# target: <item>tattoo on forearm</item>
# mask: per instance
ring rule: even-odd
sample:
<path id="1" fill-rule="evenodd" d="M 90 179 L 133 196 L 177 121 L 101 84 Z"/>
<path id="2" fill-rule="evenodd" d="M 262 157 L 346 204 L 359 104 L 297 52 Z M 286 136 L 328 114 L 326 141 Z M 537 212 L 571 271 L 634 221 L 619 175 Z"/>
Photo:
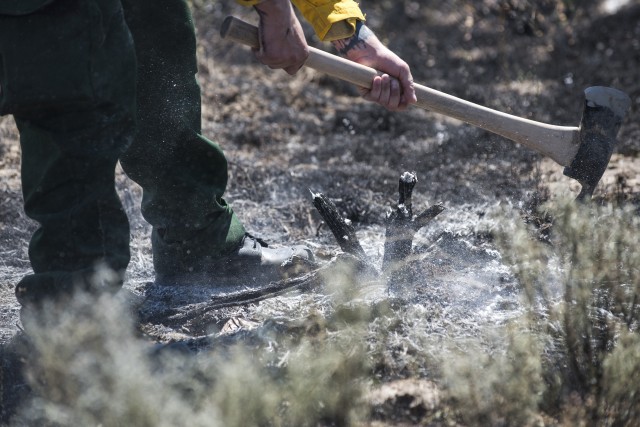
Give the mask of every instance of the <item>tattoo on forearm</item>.
<path id="1" fill-rule="evenodd" d="M 356 25 L 356 30 L 353 36 L 349 37 L 349 38 L 333 41 L 333 44 L 337 50 L 340 55 L 345 56 L 352 50 L 357 50 L 364 49 L 366 45 L 366 40 L 371 37 L 373 33 L 362 21 L 358 21 Z"/>

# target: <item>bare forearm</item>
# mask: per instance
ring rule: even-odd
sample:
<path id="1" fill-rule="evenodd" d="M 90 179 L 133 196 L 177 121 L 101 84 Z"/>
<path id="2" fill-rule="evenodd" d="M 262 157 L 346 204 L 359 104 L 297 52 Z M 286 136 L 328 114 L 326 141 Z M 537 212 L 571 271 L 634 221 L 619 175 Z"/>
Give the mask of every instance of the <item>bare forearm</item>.
<path id="1" fill-rule="evenodd" d="M 333 41 L 332 44 L 341 56 L 355 60 L 354 58 L 367 53 L 367 45 L 375 35 L 373 33 L 363 22 L 358 21 L 354 35 L 348 38 Z"/>
<path id="2" fill-rule="evenodd" d="M 383 74 L 374 78 L 370 88 L 361 88 L 360 92 L 368 100 L 376 102 L 391 110 L 402 110 L 416 101 L 412 78 L 409 66 L 404 61 L 382 44 L 375 35 L 363 22 L 359 21 L 356 26 L 356 31 L 352 36 L 334 41 L 332 43 L 340 55 L 355 62 L 374 68 Z"/>

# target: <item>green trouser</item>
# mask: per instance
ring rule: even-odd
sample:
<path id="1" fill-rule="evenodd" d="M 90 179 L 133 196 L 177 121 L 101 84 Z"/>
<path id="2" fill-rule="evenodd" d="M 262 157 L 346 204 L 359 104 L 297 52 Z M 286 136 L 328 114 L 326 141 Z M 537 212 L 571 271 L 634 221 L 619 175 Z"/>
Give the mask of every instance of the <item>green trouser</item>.
<path id="1" fill-rule="evenodd" d="M 154 263 L 158 272 L 198 270 L 200 258 L 222 256 L 237 246 L 245 230 L 222 198 L 227 182 L 227 164 L 220 148 L 200 135 L 200 92 L 195 78 L 196 66 L 194 29 L 186 0 L 55 0 L 51 4 L 19 16 L 0 10 L 0 114 L 13 114 L 19 129 L 23 155 L 22 172 L 25 213 L 40 224 L 30 243 L 29 252 L 33 273 L 23 278 L 15 289 L 20 302 L 36 300 L 80 287 L 118 289 L 129 260 L 129 231 L 127 219 L 114 188 L 114 169 L 119 158 L 126 173 L 143 187 L 142 214 L 153 227 Z M 102 264 L 118 274 L 99 274 Z"/>

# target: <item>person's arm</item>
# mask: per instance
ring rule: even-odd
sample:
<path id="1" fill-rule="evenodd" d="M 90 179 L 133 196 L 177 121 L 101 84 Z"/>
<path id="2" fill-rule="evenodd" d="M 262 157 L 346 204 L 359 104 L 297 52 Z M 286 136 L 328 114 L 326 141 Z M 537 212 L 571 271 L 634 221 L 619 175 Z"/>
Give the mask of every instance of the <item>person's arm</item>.
<path id="1" fill-rule="evenodd" d="M 292 6 L 290 0 L 265 0 L 253 6 L 259 16 L 259 27 L 260 49 L 255 50 L 256 57 L 264 64 L 275 69 L 283 69 L 291 75 L 295 74 L 304 64 L 309 54 L 308 46 L 301 25 L 296 16 Z"/>
<path id="2" fill-rule="evenodd" d="M 303 66 L 308 56 L 309 52 L 302 28 L 291 6 L 291 1 L 300 9 L 305 19 L 309 21 L 320 38 L 325 41 L 331 41 L 341 54 L 351 60 L 374 68 L 386 74 L 374 78 L 371 89 L 360 88 L 365 99 L 375 102 L 392 111 L 402 110 L 416 101 L 410 69 L 406 63 L 382 44 L 378 39 L 364 24 L 364 16 L 357 5 L 353 0 L 333 0 L 308 2 L 307 0 L 237 0 L 241 3 L 253 6 L 259 15 L 260 19 L 259 27 L 260 49 L 255 51 L 258 59 L 270 68 L 281 68 L 293 75 Z"/>
<path id="3" fill-rule="evenodd" d="M 392 111 L 403 110 L 409 105 L 416 102 L 416 98 L 412 76 L 409 65 L 381 43 L 373 33 L 362 21 L 358 21 L 355 33 L 350 37 L 333 41 L 334 46 L 340 55 L 353 61 L 373 68 L 386 74 L 374 78 L 371 89 L 363 88 L 359 89 L 364 98 L 377 103 Z"/>

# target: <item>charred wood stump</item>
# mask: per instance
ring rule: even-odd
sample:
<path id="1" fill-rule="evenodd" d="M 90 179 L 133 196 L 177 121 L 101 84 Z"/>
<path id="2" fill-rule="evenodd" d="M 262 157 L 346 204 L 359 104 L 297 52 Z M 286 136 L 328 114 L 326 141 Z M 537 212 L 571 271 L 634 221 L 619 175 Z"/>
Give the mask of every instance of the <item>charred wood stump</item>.
<path id="1" fill-rule="evenodd" d="M 399 179 L 399 199 L 395 209 L 389 212 L 387 219 L 382 269 L 385 274 L 392 276 L 406 270 L 408 262 L 411 258 L 413 238 L 417 232 L 444 210 L 443 204 L 433 205 L 416 216 L 413 216 L 412 193 L 417 181 L 417 175 L 412 172 L 404 172 Z"/>
<path id="2" fill-rule="evenodd" d="M 380 275 L 378 269 L 371 263 L 363 249 L 356 234 L 355 229 L 350 221 L 342 217 L 334 203 L 328 197 L 321 193 L 312 193 L 314 205 L 322 217 L 326 225 L 330 228 L 340 247 L 344 253 L 337 256 L 335 261 L 338 261 L 331 270 L 326 270 L 325 279 L 335 283 L 337 278 L 344 283 L 358 283 L 369 282 L 373 280 L 378 280 Z"/>
<path id="3" fill-rule="evenodd" d="M 354 228 L 350 221 L 342 217 L 334 203 L 322 193 L 312 193 L 313 203 L 325 222 L 332 232 L 342 250 L 356 257 L 365 263 L 369 263 L 366 255 L 358 239 Z"/>
<path id="4" fill-rule="evenodd" d="M 410 276 L 410 262 L 412 258 L 412 245 L 415 234 L 444 210 L 443 205 L 439 203 L 427 208 L 419 214 L 414 216 L 412 202 L 412 193 L 417 181 L 416 173 L 411 172 L 404 172 L 401 176 L 399 182 L 399 201 L 394 210 L 388 214 L 387 219 L 382 270 L 388 284 L 400 284 L 406 282 Z M 370 267 L 370 271 L 378 271 L 371 264 L 360 244 L 352 224 L 341 216 L 333 202 L 322 193 L 312 193 L 314 205 L 318 210 L 327 225 L 331 230 L 342 250 L 354 256 Z"/>

